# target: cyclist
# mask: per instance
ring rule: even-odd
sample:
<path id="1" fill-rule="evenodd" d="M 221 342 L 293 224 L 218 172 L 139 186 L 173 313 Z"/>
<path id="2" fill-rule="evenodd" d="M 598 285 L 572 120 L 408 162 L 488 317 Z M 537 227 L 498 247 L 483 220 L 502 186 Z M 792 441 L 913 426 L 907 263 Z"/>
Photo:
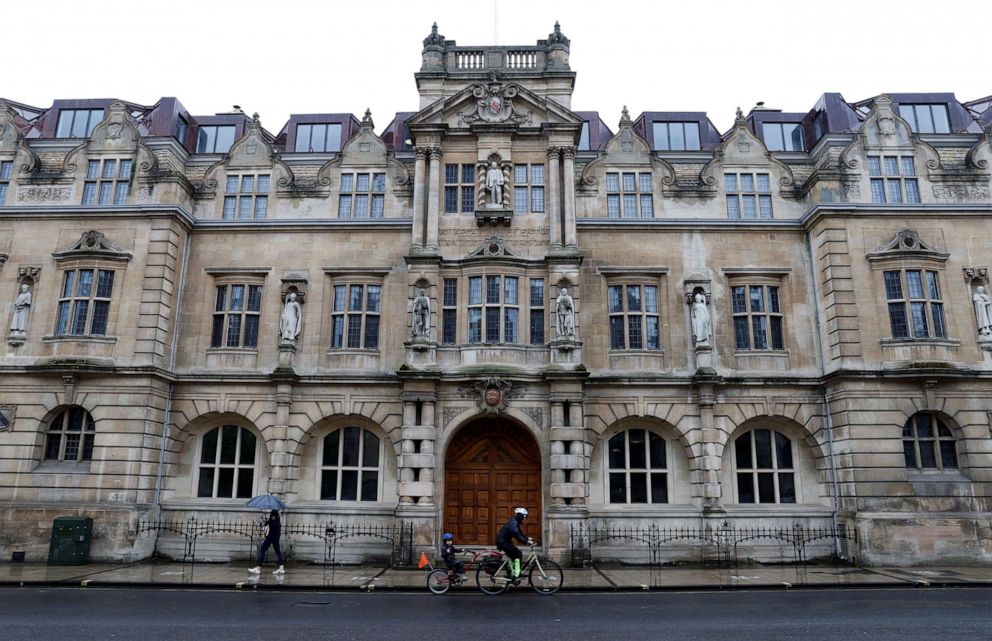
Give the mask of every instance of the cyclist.
<path id="1" fill-rule="evenodd" d="M 520 575 L 521 561 L 523 554 L 513 543 L 514 539 L 522 543 L 533 545 L 533 540 L 525 535 L 521 529 L 521 525 L 528 515 L 527 509 L 523 507 L 516 507 L 512 516 L 497 534 L 496 543 L 497 549 L 505 552 L 510 559 L 510 564 L 513 581 L 518 580 Z"/>
<path id="2" fill-rule="evenodd" d="M 454 536 L 452 533 L 444 533 L 441 538 L 442 542 L 441 551 L 441 555 L 449 569 L 456 571 L 458 575 L 459 580 L 463 581 L 467 580 L 464 568 L 464 562 L 456 558 L 456 554 L 464 551 L 464 549 L 455 547 L 453 542 Z"/>

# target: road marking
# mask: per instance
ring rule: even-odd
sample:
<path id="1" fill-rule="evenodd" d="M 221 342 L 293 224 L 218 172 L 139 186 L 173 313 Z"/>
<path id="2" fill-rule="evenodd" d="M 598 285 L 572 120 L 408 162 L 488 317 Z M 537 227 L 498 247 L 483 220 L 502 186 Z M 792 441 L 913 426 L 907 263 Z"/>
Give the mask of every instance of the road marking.
<path id="1" fill-rule="evenodd" d="M 82 581 L 81 582 L 81 587 L 88 587 L 89 582 L 90 584 L 91 579 L 86 579 Z"/>

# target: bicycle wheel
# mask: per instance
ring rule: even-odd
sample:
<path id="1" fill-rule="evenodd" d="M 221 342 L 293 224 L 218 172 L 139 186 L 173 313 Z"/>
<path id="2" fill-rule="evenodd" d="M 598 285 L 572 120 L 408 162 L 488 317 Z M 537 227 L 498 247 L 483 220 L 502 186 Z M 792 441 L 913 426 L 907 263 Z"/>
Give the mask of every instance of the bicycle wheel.
<path id="1" fill-rule="evenodd" d="M 447 571 L 442 569 L 435 569 L 427 576 L 427 585 L 429 590 L 434 594 L 441 595 L 446 593 L 450 587 L 450 582 Z"/>
<path id="2" fill-rule="evenodd" d="M 476 574 L 476 582 L 480 590 L 487 594 L 496 595 L 504 592 L 507 588 L 507 583 L 504 581 L 497 581 L 496 577 L 501 575 L 505 567 L 505 562 L 497 571 L 492 574 L 487 573 L 485 569 L 485 563 L 481 563 L 477 569 Z"/>
<path id="3" fill-rule="evenodd" d="M 538 594 L 549 595 L 554 594 L 559 591 L 563 583 L 563 573 L 561 567 L 555 562 L 548 560 L 537 561 L 530 571 L 528 579 L 531 586 Z"/>

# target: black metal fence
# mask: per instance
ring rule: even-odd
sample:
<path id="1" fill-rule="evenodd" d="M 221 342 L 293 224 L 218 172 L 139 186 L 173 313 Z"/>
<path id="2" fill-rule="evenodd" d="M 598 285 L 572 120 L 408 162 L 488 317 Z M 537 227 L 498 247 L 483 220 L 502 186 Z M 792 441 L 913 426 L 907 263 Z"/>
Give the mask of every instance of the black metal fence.
<path id="1" fill-rule="evenodd" d="M 389 566 L 411 565 L 413 553 L 413 525 L 409 521 L 397 520 L 390 523 L 318 522 L 295 522 L 283 519 L 281 531 L 283 546 L 292 545 L 298 538 L 323 541 L 323 564 L 328 565 L 338 565 L 342 543 L 379 543 L 390 547 Z M 245 516 L 225 519 L 198 519 L 195 515 L 188 518 L 151 519 L 142 520 L 137 523 L 135 534 L 152 533 L 158 536 L 164 533 L 171 533 L 183 538 L 182 564 L 197 562 L 197 544 L 205 539 L 235 536 L 243 538 L 248 551 L 248 558 L 252 559 L 262 539 L 262 520 Z"/>
<path id="2" fill-rule="evenodd" d="M 836 562 L 856 563 L 857 559 L 849 553 L 850 548 L 857 549 L 856 530 L 840 526 L 812 526 L 796 523 L 790 527 L 739 527 L 725 522 L 717 526 L 687 527 L 635 527 L 575 524 L 570 529 L 571 564 L 576 567 L 603 561 L 620 559 L 654 568 L 677 560 L 699 562 L 705 566 L 738 567 L 742 561 L 775 559 L 779 562 L 805 566 L 813 558 L 829 558 Z"/>

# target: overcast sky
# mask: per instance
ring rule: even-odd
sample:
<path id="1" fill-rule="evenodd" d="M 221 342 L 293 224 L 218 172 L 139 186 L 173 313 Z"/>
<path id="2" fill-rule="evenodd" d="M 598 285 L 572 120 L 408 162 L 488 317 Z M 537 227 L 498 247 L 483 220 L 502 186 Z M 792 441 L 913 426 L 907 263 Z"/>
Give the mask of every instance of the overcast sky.
<path id="1" fill-rule="evenodd" d="M 571 42 L 571 68 L 578 73 L 572 109 L 597 111 L 614 131 L 624 103 L 634 117 L 644 111 L 705 110 L 720 131 L 730 128 L 737 105 L 746 111 L 758 101 L 786 111 L 807 112 L 823 92 L 836 91 L 852 102 L 885 92 L 952 91 L 963 101 L 992 94 L 989 47 L 992 36 L 992 0 L 960 0 L 881 2 L 870 0 L 775 1 L 771 0 L 664 2 L 561 0 L 267 0 L 167 0 L 163 2 L 52 0 L 29 2 L 6 0 L 2 36 L 6 63 L 0 81 L 0 96 L 44 108 L 57 98 L 119 98 L 150 105 L 163 96 L 176 96 L 194 114 L 214 114 L 238 104 L 249 114 L 258 111 L 266 128 L 277 133 L 291 113 L 350 112 L 360 116 L 370 106 L 379 132 L 397 111 L 416 111 L 418 102 L 413 74 L 420 68 L 422 41 L 436 20 L 443 35 L 461 45 L 532 45 L 548 36 L 556 19 Z"/>

